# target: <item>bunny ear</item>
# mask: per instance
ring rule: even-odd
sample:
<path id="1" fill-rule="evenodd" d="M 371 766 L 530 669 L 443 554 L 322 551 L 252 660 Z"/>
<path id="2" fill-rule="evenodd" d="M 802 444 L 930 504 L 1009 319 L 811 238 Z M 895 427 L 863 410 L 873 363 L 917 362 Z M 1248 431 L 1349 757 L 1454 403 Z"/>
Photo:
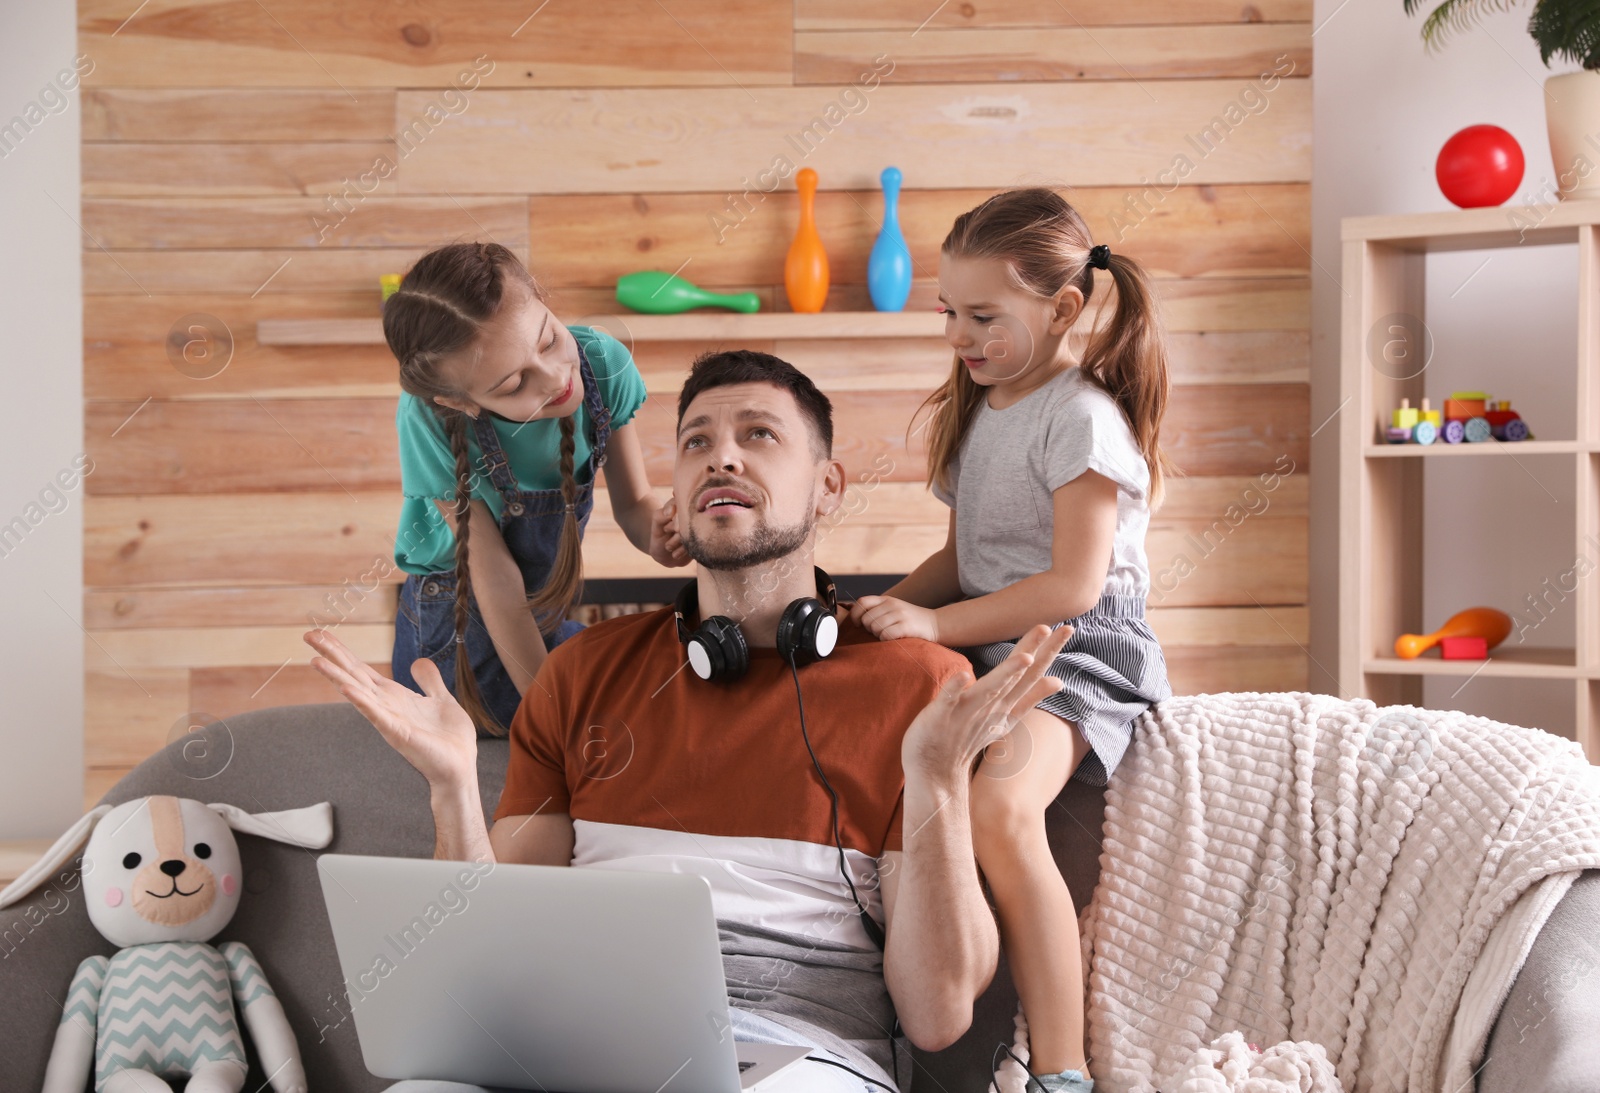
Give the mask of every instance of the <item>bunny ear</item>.
<path id="1" fill-rule="evenodd" d="M 323 802 L 318 804 L 298 809 L 252 814 L 231 804 L 211 803 L 206 806 L 221 815 L 233 830 L 301 847 L 320 848 L 327 846 L 333 838 L 331 804 Z"/>
<path id="2" fill-rule="evenodd" d="M 23 898 L 71 858 L 101 818 L 112 810 L 113 805 L 103 804 L 97 806 L 74 823 L 49 849 L 43 856 L 0 892 L 0 909 L 9 906 Z"/>

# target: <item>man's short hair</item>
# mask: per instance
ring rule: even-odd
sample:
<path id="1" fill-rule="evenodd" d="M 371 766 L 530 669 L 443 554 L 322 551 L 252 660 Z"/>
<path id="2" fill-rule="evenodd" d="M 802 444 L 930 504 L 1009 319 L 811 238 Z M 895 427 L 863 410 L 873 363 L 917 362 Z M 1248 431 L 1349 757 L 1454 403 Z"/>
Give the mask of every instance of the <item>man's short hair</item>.
<path id="1" fill-rule="evenodd" d="M 741 349 L 704 353 L 695 360 L 680 392 L 677 424 L 681 428 L 689 404 L 702 392 L 717 387 L 748 383 L 767 383 L 789 392 L 810 423 L 820 458 L 831 458 L 833 437 L 832 408 L 830 401 L 803 372 L 787 362 L 768 353 Z"/>

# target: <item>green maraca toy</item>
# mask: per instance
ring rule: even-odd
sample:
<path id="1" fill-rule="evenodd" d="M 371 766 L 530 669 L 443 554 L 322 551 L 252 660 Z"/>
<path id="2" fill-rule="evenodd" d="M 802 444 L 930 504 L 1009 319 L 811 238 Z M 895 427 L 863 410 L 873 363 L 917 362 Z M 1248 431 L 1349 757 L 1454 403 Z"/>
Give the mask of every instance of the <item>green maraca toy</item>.
<path id="1" fill-rule="evenodd" d="M 753 293 L 723 294 L 709 292 L 678 276 L 660 271 L 642 271 L 620 276 L 615 294 L 618 302 L 635 311 L 656 314 L 674 314 L 702 307 L 718 307 L 746 313 L 756 313 L 760 306 L 759 297 Z"/>

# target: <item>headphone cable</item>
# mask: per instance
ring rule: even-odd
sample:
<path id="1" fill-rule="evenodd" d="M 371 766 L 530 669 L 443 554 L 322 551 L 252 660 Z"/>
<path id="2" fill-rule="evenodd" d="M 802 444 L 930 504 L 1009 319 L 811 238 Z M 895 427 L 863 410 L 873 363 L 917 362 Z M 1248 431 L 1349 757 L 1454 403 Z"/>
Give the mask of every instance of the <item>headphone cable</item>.
<path id="1" fill-rule="evenodd" d="M 813 764 L 831 800 L 830 820 L 838 854 L 839 867 L 861 916 L 868 935 L 881 951 L 885 948 L 885 938 L 881 928 L 870 916 L 861 901 L 846 866 L 838 820 L 838 796 L 827 779 L 811 745 L 806 727 L 803 700 L 795 657 L 791 651 L 788 661 L 795 684 L 802 735 Z"/>
<path id="2" fill-rule="evenodd" d="M 795 687 L 803 740 L 817 773 L 830 797 L 830 820 L 838 855 L 839 867 L 857 907 L 865 931 L 881 953 L 886 950 L 886 934 L 866 910 L 860 899 L 846 866 L 838 820 L 838 796 L 829 783 L 811 744 L 806 726 L 802 690 L 799 678 L 795 652 L 791 650 L 787 657 Z M 889 1044 L 894 1080 L 898 1091 L 899 1086 L 897 1038 L 901 1030 L 897 1014 L 889 1040 Z M 856 1072 L 851 1071 L 866 1080 L 873 1081 Z"/>

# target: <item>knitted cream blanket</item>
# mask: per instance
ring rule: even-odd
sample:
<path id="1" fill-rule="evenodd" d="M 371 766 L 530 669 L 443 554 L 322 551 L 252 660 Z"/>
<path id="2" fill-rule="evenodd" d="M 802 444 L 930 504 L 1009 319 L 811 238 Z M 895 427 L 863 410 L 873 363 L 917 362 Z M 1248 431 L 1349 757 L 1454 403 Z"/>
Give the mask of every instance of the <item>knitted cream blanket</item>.
<path id="1" fill-rule="evenodd" d="M 1309 1075 L 1323 1049 L 1345 1091 L 1455 1091 L 1464 1060 L 1447 1061 L 1445 1049 L 1466 984 L 1493 928 L 1523 893 L 1546 876 L 1600 867 L 1600 792 L 1578 745 L 1553 735 L 1463 714 L 1304 693 L 1243 693 L 1174 697 L 1145 714 L 1107 792 L 1100 880 L 1084 922 L 1092 1074 L 1097 1092 L 1195 1089 L 1195 1063 L 1239 1048 L 1239 1037 L 1287 1057 L 1300 1050 Z M 1486 991 L 1496 1009 L 1517 971 L 1513 962 Z"/>

